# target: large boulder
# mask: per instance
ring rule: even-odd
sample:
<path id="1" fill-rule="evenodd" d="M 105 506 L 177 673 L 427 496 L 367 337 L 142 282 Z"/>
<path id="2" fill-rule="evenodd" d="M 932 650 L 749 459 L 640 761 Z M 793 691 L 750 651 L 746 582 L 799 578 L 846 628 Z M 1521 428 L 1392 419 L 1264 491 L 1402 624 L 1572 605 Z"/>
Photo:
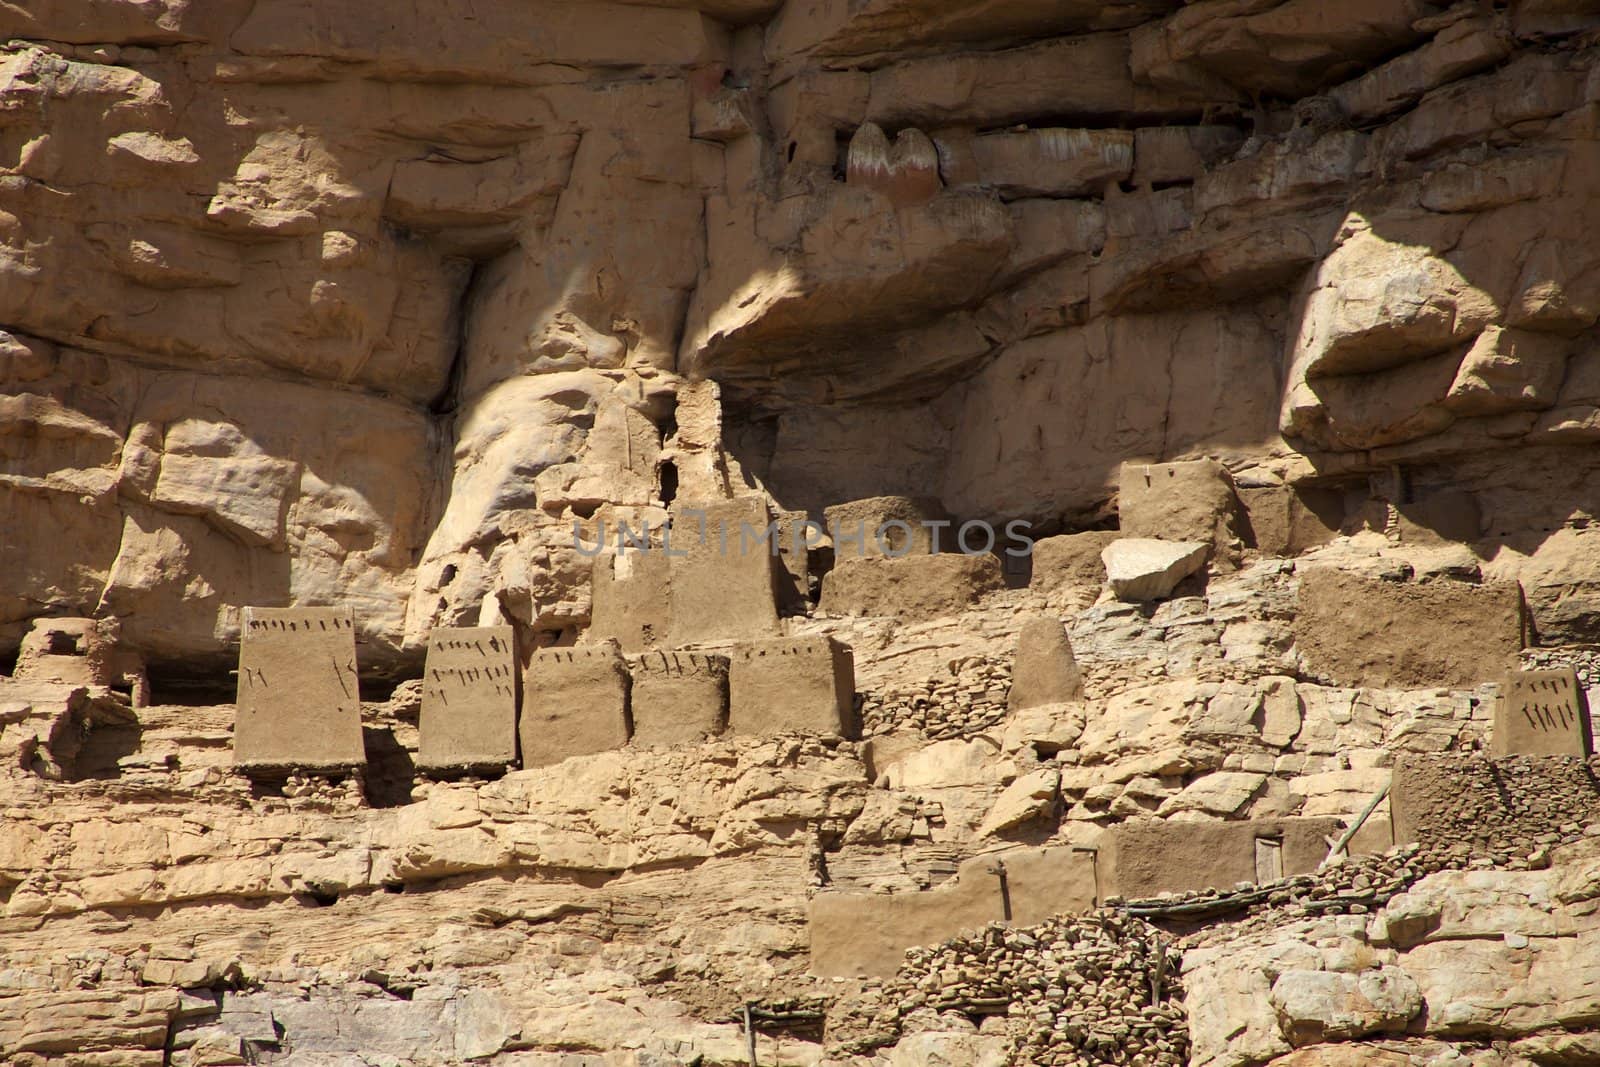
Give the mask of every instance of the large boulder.
<path id="1" fill-rule="evenodd" d="M 1399 967 L 1384 967 L 1359 974 L 1305 970 L 1287 970 L 1274 981 L 1270 998 L 1286 1037 L 1297 1047 L 1327 1041 L 1349 1040 L 1380 1032 L 1401 1032 L 1423 1009 L 1422 995 L 1415 981 Z"/>
<path id="2" fill-rule="evenodd" d="M 1118 599 L 1130 602 L 1158 600 L 1170 596 L 1179 582 L 1200 570 L 1204 564 L 1211 547 L 1209 543 L 1159 540 L 1147 538 L 1125 538 L 1114 542 L 1103 550 L 1102 555 L 1108 581 Z"/>

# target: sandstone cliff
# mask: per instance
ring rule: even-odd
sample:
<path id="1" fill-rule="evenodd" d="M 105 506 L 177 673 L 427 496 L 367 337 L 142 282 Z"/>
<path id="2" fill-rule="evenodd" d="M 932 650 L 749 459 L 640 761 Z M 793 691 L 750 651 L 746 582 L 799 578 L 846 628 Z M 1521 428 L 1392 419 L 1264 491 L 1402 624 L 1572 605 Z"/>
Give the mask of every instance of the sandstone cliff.
<path id="1" fill-rule="evenodd" d="M 0 678 L 0 1064 L 307 1063 L 735 1064 L 762 1063 L 1595 1063 L 1594 800 L 1573 766 L 1528 780 L 1489 771 L 1517 813 L 1457 850 L 1390 851 L 1391 801 L 1380 800 L 1351 861 L 1314 876 L 1298 861 L 1354 826 L 1406 758 L 1463 758 L 1488 748 L 1501 670 L 1549 665 L 1599 685 L 1600 559 L 1590 522 L 1600 476 L 1600 250 L 1600 5 L 1580 0 L 982 0 L 496 0 L 378 5 L 310 0 L 10 0 L 0 24 L 0 676 L 40 617 L 114 619 L 119 659 L 88 679 Z M 1032 523 L 1031 573 L 947 555 L 916 572 L 875 561 L 800 560 L 778 629 L 853 646 L 862 738 L 729 737 L 653 750 L 640 744 L 484 781 L 419 777 L 415 680 L 435 628 L 510 624 L 527 649 L 585 638 L 605 580 L 574 531 L 665 521 L 674 505 L 756 496 L 787 517 L 892 494 L 949 519 Z M 233 679 L 244 607 L 292 604 L 350 609 L 358 625 L 367 777 L 255 785 L 232 771 Z M 1035 900 L 1017 860 L 998 916 L 991 851 L 1093 854 L 1106 867 L 1009 930 L 975 928 Z M 1017 641 L 1039 616 L 1066 622 L 1077 689 L 1069 699 L 1018 699 Z M 923 946 L 888 974 L 818 972 L 825 941 L 862 946 L 892 910 Z M 1230 898 L 1205 844 L 1269 823 L 1260 898 Z M 1107 546 L 1151 539 L 1191 546 L 1108 577 Z M 818 932 L 813 898 L 848 892 L 862 928 Z M 1119 910 L 1107 885 L 1210 894 Z M 1150 824 L 1159 850 L 1190 842 L 1152 873 L 1129 843 Z M 1165 493 L 1123 471 L 1190 459 Z"/>
<path id="2" fill-rule="evenodd" d="M 1597 266 L 1583 234 L 1596 209 L 1590 21 L 1583 4 L 987 3 L 486 4 L 469 16 L 424 5 L 378 17 L 355 4 L 150 2 L 13 4 L 4 14 L 3 296 L 7 529 L 0 565 L 0 648 L 39 613 L 114 613 L 146 656 L 177 668 L 223 659 L 243 605 L 295 601 L 356 607 L 374 663 L 413 663 L 432 625 L 476 621 L 486 599 L 529 630 L 556 635 L 586 621 L 588 562 L 570 551 L 573 518 L 652 513 L 674 451 L 676 382 L 706 375 L 723 384 L 724 417 L 700 446 L 726 448 L 731 461 L 683 489 L 707 496 L 758 483 L 788 510 L 892 493 L 935 495 L 960 518 L 1025 518 L 1061 530 L 1105 517 L 1119 461 L 1214 456 L 1247 488 L 1304 487 L 1340 494 L 1339 521 L 1374 521 L 1368 502 L 1409 510 L 1420 528 L 1438 527 L 1441 492 L 1470 497 L 1447 536 L 1472 545 L 1497 576 L 1523 579 L 1542 634 L 1594 637 L 1594 578 L 1585 565 Z"/>

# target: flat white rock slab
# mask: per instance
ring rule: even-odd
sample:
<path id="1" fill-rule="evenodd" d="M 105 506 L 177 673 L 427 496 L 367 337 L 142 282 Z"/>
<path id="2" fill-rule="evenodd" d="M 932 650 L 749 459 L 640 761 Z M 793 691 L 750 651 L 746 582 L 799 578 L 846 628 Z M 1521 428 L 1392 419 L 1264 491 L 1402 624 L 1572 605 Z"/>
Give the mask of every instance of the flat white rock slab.
<path id="1" fill-rule="evenodd" d="M 1205 563 L 1210 546 L 1202 542 L 1186 542 L 1139 538 L 1124 538 L 1111 543 L 1101 553 L 1111 588 L 1118 599 L 1127 602 L 1140 602 L 1161 599 L 1169 596 L 1178 583 L 1201 568 Z"/>

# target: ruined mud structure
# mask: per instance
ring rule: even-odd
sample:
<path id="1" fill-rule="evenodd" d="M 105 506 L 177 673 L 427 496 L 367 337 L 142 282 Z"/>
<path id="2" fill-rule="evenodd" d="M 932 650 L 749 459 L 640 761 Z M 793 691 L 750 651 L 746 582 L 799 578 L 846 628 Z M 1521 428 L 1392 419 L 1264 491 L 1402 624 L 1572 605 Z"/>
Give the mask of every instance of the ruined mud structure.
<path id="1" fill-rule="evenodd" d="M 1229 1067 L 1577 1067 L 1600 1062 L 1600 790 L 1591 717 L 1600 660 L 1600 4 L 1582 0 L 415 0 L 15 0 L 0 4 L 0 1067 L 503 1065 L 507 1067 L 905 1067 L 1022 1064 Z"/>

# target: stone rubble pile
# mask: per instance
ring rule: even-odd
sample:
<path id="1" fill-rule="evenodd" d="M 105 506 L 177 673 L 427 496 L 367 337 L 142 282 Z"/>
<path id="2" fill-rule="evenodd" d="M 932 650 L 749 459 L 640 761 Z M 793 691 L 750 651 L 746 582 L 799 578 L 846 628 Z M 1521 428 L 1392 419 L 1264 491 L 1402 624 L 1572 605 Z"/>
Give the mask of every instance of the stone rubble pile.
<path id="1" fill-rule="evenodd" d="M 351 774 L 335 780 L 315 775 L 291 773 L 284 782 L 281 790 L 283 797 L 307 801 L 323 801 L 336 806 L 355 807 L 363 806 L 364 800 L 363 775 Z"/>
<path id="2" fill-rule="evenodd" d="M 1208 889 L 1184 894 L 1165 894 L 1158 898 L 1136 901 L 1108 900 L 1106 904 L 1145 921 L 1187 924 L 1259 918 L 1268 925 L 1305 917 L 1340 914 L 1363 915 L 1374 911 L 1430 873 L 1443 869 L 1438 860 L 1413 843 L 1382 854 L 1369 854 L 1333 864 L 1313 874 L 1296 875 L 1263 885 L 1243 885 L 1233 890 Z M 1208 934 L 1205 928 L 1194 935 L 1204 941 Z"/>
<path id="3" fill-rule="evenodd" d="M 1181 958 L 1165 934 L 1144 921 L 1112 910 L 1079 917 L 1060 917 L 1022 930 L 994 924 L 968 937 L 952 939 L 936 947 L 912 949 L 895 981 L 902 990 L 898 1004 L 902 1020 L 928 1008 L 980 1015 L 1004 1015 L 1012 1062 L 1070 1067 L 1106 1064 L 1149 1066 L 1185 1064 L 1188 1044 L 1178 967 Z"/>
<path id="4" fill-rule="evenodd" d="M 751 1028 L 760 1031 L 787 1030 L 805 1032 L 821 1030 L 826 1020 L 828 1003 L 823 997 L 781 997 L 747 1002 L 725 1017 L 725 1021 L 743 1026 L 747 1018 Z"/>
<path id="5" fill-rule="evenodd" d="M 1440 867 L 1416 845 L 1338 863 L 1316 873 L 1233 890 L 1206 890 L 1137 901 L 1107 900 L 1105 909 L 1079 917 L 1062 916 L 1026 929 L 995 925 L 934 947 L 911 949 L 899 974 L 883 989 L 902 1033 L 916 1028 L 919 1017 L 934 1011 L 1003 1018 L 1013 1064 L 1179 1064 L 1187 1062 L 1188 1038 L 1179 963 L 1184 949 L 1237 937 L 1242 925 L 1272 926 L 1310 916 L 1370 914 Z M 1155 924 L 1192 931 L 1180 938 Z"/>
<path id="6" fill-rule="evenodd" d="M 1514 839 L 1418 842 L 1399 846 L 1387 852 L 1356 857 L 1332 864 L 1314 874 L 1296 875 L 1270 884 L 1226 890 L 1211 889 L 1138 901 L 1107 900 L 1107 906 L 1152 923 L 1200 925 L 1184 938 L 1184 947 L 1225 943 L 1238 936 L 1242 925 L 1270 927 L 1308 917 L 1373 914 L 1426 877 L 1446 871 L 1477 870 L 1535 871 L 1549 867 L 1551 852 L 1600 833 L 1600 823 L 1571 822 L 1542 831 L 1531 831 Z"/>
<path id="7" fill-rule="evenodd" d="M 941 944 L 908 950 L 902 970 L 879 991 L 897 1034 L 912 1033 L 933 1019 L 947 1024 L 951 1013 L 974 1020 L 999 1019 L 1008 1041 L 1008 1062 L 1029 1065 L 1180 1064 L 1187 1062 L 1189 1044 L 1180 965 L 1183 953 L 1193 948 L 1229 944 L 1248 930 L 1333 915 L 1370 916 L 1430 875 L 1449 870 L 1534 869 L 1549 865 L 1549 851 L 1593 834 L 1598 825 L 1575 823 L 1509 840 L 1414 843 L 1337 862 L 1317 872 L 1229 890 L 1212 889 L 1134 901 L 1110 898 L 1103 909 L 1080 917 L 1061 916 L 1025 929 L 996 924 Z M 839 1030 L 837 1012 L 851 1006 L 836 1003 L 829 1029 Z"/>
<path id="8" fill-rule="evenodd" d="M 1600 648 L 1577 646 L 1530 648 L 1522 650 L 1519 656 L 1521 670 L 1544 670 L 1560 668 L 1568 668 L 1574 671 L 1581 686 L 1586 689 L 1600 688 Z"/>
<path id="9" fill-rule="evenodd" d="M 937 676 L 878 692 L 862 693 L 859 714 L 863 737 L 880 736 L 902 730 L 919 730 L 932 740 L 965 738 L 997 726 L 1005 720 L 1012 669 L 1007 661 L 993 656 L 970 656 L 950 662 L 948 678 Z"/>

